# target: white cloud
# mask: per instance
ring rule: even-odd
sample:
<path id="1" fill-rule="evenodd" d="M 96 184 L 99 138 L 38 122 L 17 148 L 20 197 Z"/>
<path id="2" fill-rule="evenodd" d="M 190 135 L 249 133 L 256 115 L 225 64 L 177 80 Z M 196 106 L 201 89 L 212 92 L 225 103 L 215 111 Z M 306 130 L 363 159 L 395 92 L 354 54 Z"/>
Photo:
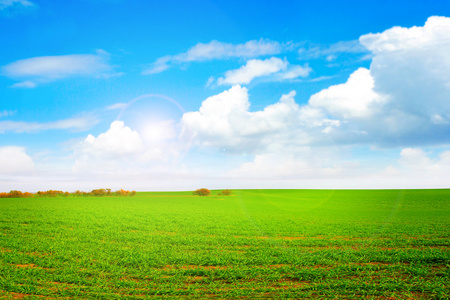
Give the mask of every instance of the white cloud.
<path id="1" fill-rule="evenodd" d="M 0 175 L 13 175 L 28 174 L 34 170 L 34 164 L 32 158 L 26 154 L 25 149 L 26 148 L 14 146 L 4 146 L 0 148 Z"/>
<path id="2" fill-rule="evenodd" d="M 33 88 L 40 82 L 46 82 L 76 76 L 107 76 L 112 73 L 112 66 L 108 64 L 109 55 L 104 51 L 98 49 L 97 54 L 80 54 L 56 56 L 46 56 L 29 58 L 16 61 L 2 67 L 1 71 L 2 75 L 16 79 L 27 79 L 24 81 L 13 85 L 12 87 Z"/>
<path id="3" fill-rule="evenodd" d="M 16 83 L 11 86 L 13 88 L 27 88 L 31 89 L 36 87 L 38 85 L 35 82 L 31 81 L 24 81 L 22 82 Z"/>
<path id="4" fill-rule="evenodd" d="M 450 46 L 447 42 L 450 37 L 450 18 L 432 17 L 426 23 L 424 27 L 396 28 L 374 35 L 362 36 L 360 40 L 374 55 L 370 69 L 360 68 L 353 72 L 345 83 L 329 87 L 310 97 L 308 104 L 301 106 L 295 103 L 293 94 L 284 96 L 290 101 L 281 101 L 260 111 L 251 112 L 246 88 L 235 86 L 220 94 L 206 99 L 198 111 L 185 114 L 182 120 L 183 131 L 192 133 L 194 144 L 204 147 L 225 148 L 238 152 L 257 153 L 266 153 L 270 148 L 277 147 L 281 148 L 291 146 L 292 151 L 303 145 L 321 145 L 331 141 L 337 145 L 359 144 L 372 146 L 409 147 L 420 145 L 444 145 L 450 143 L 450 76 Z M 230 82 L 248 82 L 258 74 L 273 72 L 277 69 L 281 69 L 281 65 L 268 71 L 247 72 L 252 69 L 247 66 L 229 73 Z M 272 62 L 268 60 L 260 62 Z"/>
<path id="5" fill-rule="evenodd" d="M 394 188 L 448 188 L 450 173 L 450 150 L 445 150 L 440 152 L 437 158 L 431 159 L 421 148 L 406 148 L 401 150 L 398 162 L 389 159 L 381 161 L 371 162 L 369 158 L 359 158 L 350 162 L 345 159 L 345 148 L 338 146 L 333 148 L 327 147 L 305 147 L 295 153 L 282 151 L 255 155 L 254 159 L 244 163 L 227 173 L 228 178 L 234 178 L 236 183 L 244 187 L 265 188 L 271 187 L 298 188 Z"/>
<path id="6" fill-rule="evenodd" d="M 364 35 L 359 41 L 373 53 L 373 59 L 369 70 L 361 68 L 352 73 L 346 83 L 329 87 L 310 97 L 309 106 L 320 110 L 329 118 L 340 120 L 342 126 L 329 132 L 336 143 L 360 143 L 373 145 L 406 147 L 422 145 L 442 145 L 450 142 L 450 77 L 450 18 L 440 17 L 430 17 L 423 27 L 402 28 L 398 26 L 381 33 Z"/>
<path id="7" fill-rule="evenodd" d="M 300 77 L 307 77 L 312 71 L 312 69 L 307 65 L 303 66 L 295 65 L 288 67 L 286 71 L 279 74 L 280 79 L 284 80 L 287 79 L 294 79 Z"/>
<path id="8" fill-rule="evenodd" d="M 289 48 L 291 44 L 281 44 L 275 41 L 262 39 L 258 40 L 251 40 L 241 44 L 233 44 L 221 42 L 214 40 L 208 43 L 198 43 L 186 52 L 171 56 L 166 56 L 159 58 L 147 69 L 142 72 L 143 75 L 149 75 L 162 72 L 170 68 L 174 64 L 178 64 L 188 62 L 196 62 L 220 59 L 241 58 L 248 58 L 269 55 L 279 54 L 285 49 Z"/>
<path id="9" fill-rule="evenodd" d="M 165 57 L 158 58 L 151 66 L 151 67 L 143 71 L 142 70 L 142 75 L 150 75 L 160 73 L 170 68 L 170 66 L 169 64 L 172 59 L 172 57 L 170 56 L 163 56 Z"/>
<path id="10" fill-rule="evenodd" d="M 308 148 L 302 148 L 298 153 L 294 154 L 281 151 L 276 151 L 271 153 L 257 154 L 252 161 L 244 163 L 239 167 L 228 172 L 228 176 L 241 179 L 252 179 L 258 181 L 262 179 L 270 180 L 291 179 L 303 180 L 318 179 L 332 179 L 341 175 L 344 168 L 329 164 L 330 153 L 327 153 L 329 159 L 319 159 L 320 155 L 313 155 L 312 150 Z M 325 155 L 325 153 L 320 154 Z"/>
<path id="11" fill-rule="evenodd" d="M 428 19 L 423 27 L 415 26 L 410 28 L 398 27 L 394 27 L 381 33 L 371 34 L 367 34 L 360 37 L 360 42 L 374 54 L 380 54 L 408 50 L 415 50 L 423 48 L 427 48 L 436 51 L 436 47 L 447 46 L 450 44 L 450 40 L 448 31 L 450 27 L 449 18 L 445 17 L 432 16 Z"/>
<path id="12" fill-rule="evenodd" d="M 15 114 L 16 112 L 17 111 L 3 110 L 5 111 L 0 111 L 0 118 L 5 117 L 11 116 Z"/>
<path id="13" fill-rule="evenodd" d="M 375 81 L 376 91 L 382 93 L 390 95 L 392 99 L 389 108 L 393 110 L 398 110 L 424 119 L 428 123 L 435 115 L 439 115 L 441 124 L 450 119 L 450 90 L 449 86 L 450 80 L 450 18 L 442 17 L 430 17 L 423 27 L 417 27 L 407 28 L 395 27 L 381 33 L 364 35 L 360 39 L 361 43 L 374 53 L 371 65 L 371 73 Z"/>
<path id="14" fill-rule="evenodd" d="M 97 138 L 89 134 L 82 144 L 79 149 L 84 154 L 90 154 L 110 157 L 132 155 L 141 152 L 144 146 L 140 136 L 137 132 L 124 125 L 123 121 L 114 121 L 110 126 L 109 130 L 104 133 L 100 134 Z"/>
<path id="15" fill-rule="evenodd" d="M 115 103 L 117 104 L 110 105 L 105 108 L 108 110 L 121 110 L 127 108 L 129 105 L 129 103 Z"/>
<path id="16" fill-rule="evenodd" d="M 0 121 L 0 133 L 11 132 L 19 133 L 30 132 L 35 132 L 54 129 L 61 130 L 67 130 L 82 131 L 88 129 L 94 125 L 98 122 L 95 118 L 89 117 L 77 117 L 68 119 L 51 122 L 42 123 L 34 122 L 8 121 Z"/>
<path id="17" fill-rule="evenodd" d="M 214 40 L 206 44 L 199 43 L 190 49 L 185 53 L 180 54 L 174 57 L 175 60 L 188 62 L 191 61 L 198 61 L 218 59 L 237 57 L 253 57 L 267 55 L 277 54 L 281 52 L 284 46 L 275 41 L 261 39 L 259 40 L 252 40 L 242 44 L 232 45 L 234 44 L 225 43 Z"/>
<path id="18" fill-rule="evenodd" d="M 320 108 L 324 110 L 331 116 L 343 119 L 368 117 L 373 114 L 379 111 L 379 107 L 385 103 L 386 98 L 374 91 L 374 81 L 370 73 L 370 71 L 364 68 L 360 68 L 351 74 L 347 82 L 343 84 L 332 86 L 315 94 L 310 97 L 309 104 L 313 107 Z"/>
<path id="19" fill-rule="evenodd" d="M 415 168 L 421 168 L 425 166 L 429 166 L 431 164 L 431 160 L 427 157 L 425 152 L 421 149 L 417 148 L 406 148 L 401 150 L 400 155 L 401 156 L 400 161 L 399 159 L 400 164 L 410 167 Z"/>
<path id="20" fill-rule="evenodd" d="M 288 64 L 287 60 L 283 60 L 279 58 L 273 57 L 269 59 L 263 60 L 254 59 L 247 61 L 246 65 L 236 70 L 230 70 L 225 73 L 225 78 L 219 78 L 217 83 L 221 85 L 226 84 L 232 85 L 239 84 L 246 84 L 250 83 L 253 79 L 257 77 L 266 76 L 270 74 L 276 73 L 287 68 Z"/>
<path id="21" fill-rule="evenodd" d="M 254 59 L 247 61 L 247 64 L 238 69 L 227 71 L 224 77 L 218 78 L 217 83 L 221 85 L 249 84 L 254 79 L 258 77 L 262 77 L 275 74 L 274 80 L 281 80 L 294 79 L 300 77 L 306 77 L 313 70 L 308 66 L 289 65 L 289 62 L 285 59 L 283 60 L 277 57 L 273 57 L 264 60 Z"/>
<path id="22" fill-rule="evenodd" d="M 81 142 L 74 147 L 75 162 L 73 170 L 77 173 L 82 173 L 87 172 L 92 173 L 127 172 L 131 170 L 142 172 L 151 165 L 152 168 L 159 164 L 163 165 L 169 162 L 178 156 L 183 146 L 173 143 L 173 139 L 178 135 L 172 121 L 168 120 L 152 124 L 148 123 L 141 126 L 138 130 L 134 130 L 125 125 L 123 121 L 116 121 L 112 122 L 109 129 L 105 132 L 100 134 L 96 137 L 90 134 Z"/>
<path id="23" fill-rule="evenodd" d="M 191 137 L 194 144 L 203 147 L 211 147 L 219 149 L 225 148 L 232 151 L 252 153 L 256 151 L 263 152 L 271 148 L 282 148 L 288 145 L 296 146 L 308 144 L 312 137 L 328 126 L 339 126 L 339 122 L 327 119 L 321 111 L 313 108 L 302 108 L 294 101 L 295 91 L 283 96 L 277 103 L 267 106 L 262 111 L 249 112 L 250 104 L 248 97 L 248 90 L 236 84 L 228 90 L 206 99 L 202 104 L 199 111 L 185 113 L 182 118 L 182 135 Z M 306 126 L 312 134 L 308 134 L 305 130 Z"/>
<path id="24" fill-rule="evenodd" d="M 299 53 L 300 59 L 313 59 L 321 57 L 325 57 L 326 61 L 332 61 L 336 59 L 340 54 L 347 53 L 357 54 L 360 53 L 367 53 L 367 49 L 363 46 L 361 44 L 358 40 L 354 40 L 350 41 L 341 41 L 331 45 L 332 46 L 326 47 L 315 45 L 311 45 L 308 47 L 303 47 L 299 49 Z"/>
<path id="25" fill-rule="evenodd" d="M 410 187 L 416 188 L 419 187 L 435 187 L 448 188 L 450 173 L 450 151 L 448 150 L 440 152 L 438 158 L 432 159 L 420 148 L 406 148 L 401 150 L 400 154 L 399 165 L 396 176 L 410 182 Z"/>
<path id="26" fill-rule="evenodd" d="M 16 4 L 21 5 L 27 7 L 34 6 L 34 3 L 31 2 L 26 0 L 0 0 L 0 10 L 16 5 Z"/>

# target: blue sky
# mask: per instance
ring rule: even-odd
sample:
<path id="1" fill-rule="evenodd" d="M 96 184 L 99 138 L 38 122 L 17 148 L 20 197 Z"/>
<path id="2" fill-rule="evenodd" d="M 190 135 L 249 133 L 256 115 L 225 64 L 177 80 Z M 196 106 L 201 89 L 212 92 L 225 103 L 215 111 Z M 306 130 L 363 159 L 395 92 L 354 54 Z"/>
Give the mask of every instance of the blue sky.
<path id="1" fill-rule="evenodd" d="M 104 187 L 143 190 L 188 190 L 200 187 L 219 188 L 432 188 L 449 186 L 450 169 L 450 4 L 445 1 L 146 1 L 94 0 L 74 1 L 0 0 L 0 192 L 15 189 L 34 191 L 45 189 L 82 190 Z"/>

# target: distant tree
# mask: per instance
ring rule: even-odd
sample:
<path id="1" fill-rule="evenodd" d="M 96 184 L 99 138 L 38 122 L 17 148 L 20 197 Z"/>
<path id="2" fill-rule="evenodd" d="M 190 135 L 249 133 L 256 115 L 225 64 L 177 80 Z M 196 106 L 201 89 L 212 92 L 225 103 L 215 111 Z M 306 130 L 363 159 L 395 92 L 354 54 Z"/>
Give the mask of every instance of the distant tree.
<path id="1" fill-rule="evenodd" d="M 201 188 L 196 190 L 192 193 L 195 195 L 202 196 L 207 196 L 211 194 L 211 191 L 209 189 L 203 188 Z"/>
<path id="2" fill-rule="evenodd" d="M 116 191 L 115 194 L 117 196 L 128 196 L 130 192 L 127 190 L 119 189 L 121 190 Z"/>
<path id="3" fill-rule="evenodd" d="M 105 189 L 95 189 L 93 190 L 89 193 L 93 196 L 106 196 L 107 194 L 107 190 Z"/>
<path id="4" fill-rule="evenodd" d="M 54 197 L 62 195 L 64 195 L 64 192 L 59 190 L 50 190 L 46 191 L 39 191 L 37 192 L 37 196 L 50 197 Z"/>
<path id="5" fill-rule="evenodd" d="M 21 198 L 23 197 L 23 193 L 20 191 L 16 190 L 12 190 L 8 193 L 10 194 L 10 198 Z"/>
<path id="6" fill-rule="evenodd" d="M 222 195 L 226 196 L 231 195 L 232 191 L 228 189 L 226 189 L 222 191 Z"/>
<path id="7" fill-rule="evenodd" d="M 74 196 L 78 196 L 78 197 L 82 196 L 86 196 L 87 193 L 83 191 L 77 190 L 73 193 Z"/>

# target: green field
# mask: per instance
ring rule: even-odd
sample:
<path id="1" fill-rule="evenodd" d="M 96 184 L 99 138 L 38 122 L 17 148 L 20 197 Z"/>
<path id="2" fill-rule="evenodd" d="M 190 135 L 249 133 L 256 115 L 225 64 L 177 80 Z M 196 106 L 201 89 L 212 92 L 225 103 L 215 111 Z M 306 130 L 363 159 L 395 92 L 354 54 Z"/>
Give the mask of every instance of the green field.
<path id="1" fill-rule="evenodd" d="M 230 196 L 217 196 L 217 190 L 207 197 L 192 196 L 192 192 L 139 193 L 134 197 L 72 197 L 0 199 L 0 298 L 49 299 L 81 299 L 212 298 L 223 299 L 285 298 L 388 299 L 449 299 L 450 291 L 450 189 L 432 190 L 237 190 Z"/>

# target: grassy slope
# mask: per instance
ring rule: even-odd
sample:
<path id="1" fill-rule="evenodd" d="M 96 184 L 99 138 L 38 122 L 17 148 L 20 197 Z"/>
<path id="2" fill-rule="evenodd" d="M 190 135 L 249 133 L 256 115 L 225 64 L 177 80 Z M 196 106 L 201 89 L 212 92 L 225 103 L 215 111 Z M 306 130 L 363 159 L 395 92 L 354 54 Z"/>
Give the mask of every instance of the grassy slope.
<path id="1" fill-rule="evenodd" d="M 48 297 L 123 299 L 141 299 L 154 295 L 221 298 L 256 297 L 340 297 L 357 299 L 362 296 L 375 298 L 392 296 L 412 299 L 449 297 L 450 265 L 450 190 L 382 190 L 378 191 L 276 190 L 241 190 L 228 197 L 193 197 L 190 192 L 180 193 L 138 193 L 137 197 L 0 199 L 0 297 L 33 297 L 38 294 Z"/>

